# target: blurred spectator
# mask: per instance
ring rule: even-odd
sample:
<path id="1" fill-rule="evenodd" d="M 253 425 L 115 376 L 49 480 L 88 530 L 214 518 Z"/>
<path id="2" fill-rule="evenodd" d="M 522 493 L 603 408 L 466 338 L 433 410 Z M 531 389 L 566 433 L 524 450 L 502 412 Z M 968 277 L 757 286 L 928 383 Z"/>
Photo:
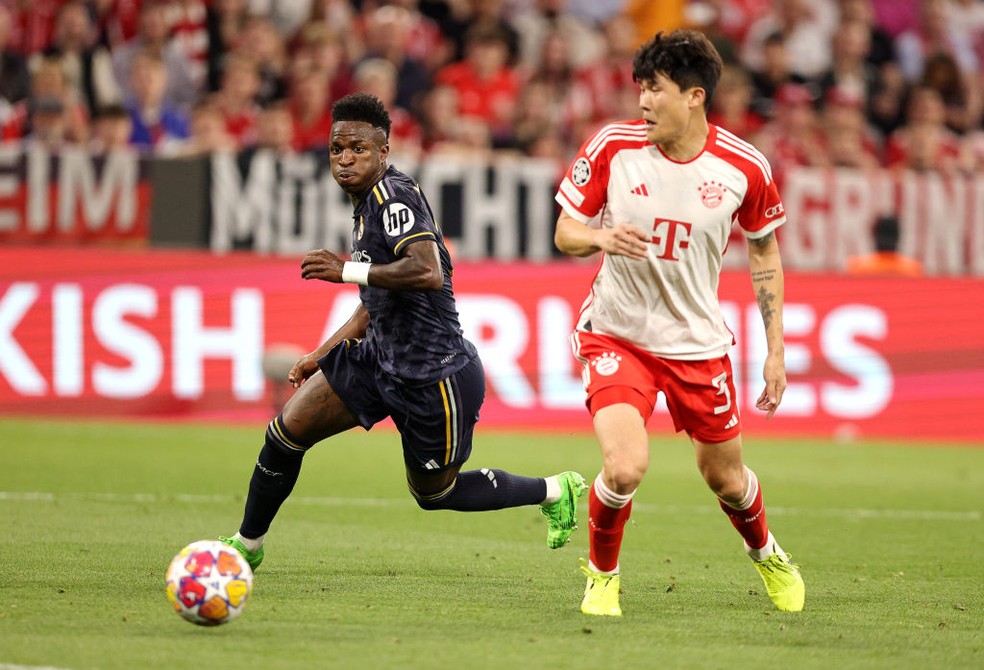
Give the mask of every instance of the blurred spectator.
<path id="1" fill-rule="evenodd" d="M 288 63 L 285 41 L 270 20 L 263 16 L 253 16 L 248 19 L 235 52 L 247 57 L 255 63 L 259 80 L 258 89 L 253 99 L 261 106 L 276 100 L 284 99 L 287 95 L 287 71 Z"/>
<path id="2" fill-rule="evenodd" d="M 9 48 L 12 25 L 12 16 L 10 10 L 4 5 L 0 5 L 0 126 L 8 120 L 12 112 L 12 105 L 27 98 L 30 93 L 30 79 L 25 58 L 17 52 Z"/>
<path id="3" fill-rule="evenodd" d="M 927 57 L 920 85 L 935 89 L 939 93 L 944 105 L 946 125 L 956 132 L 962 134 L 979 125 L 981 110 L 981 97 L 976 82 L 975 74 L 961 72 L 952 56 L 943 52 L 936 52 Z"/>
<path id="4" fill-rule="evenodd" d="M 31 81 L 31 93 L 30 97 L 15 104 L 2 128 L 2 137 L 5 141 L 26 137 L 33 134 L 32 126 L 36 111 L 42 107 L 48 128 L 56 127 L 67 142 L 86 143 L 89 136 L 89 118 L 85 108 L 79 100 L 77 92 L 69 86 L 60 62 L 56 59 L 42 58 L 36 64 L 36 70 Z M 61 123 L 55 124 L 52 117 L 56 109 L 60 109 L 63 117 Z"/>
<path id="5" fill-rule="evenodd" d="M 827 89 L 821 116 L 827 154 L 832 166 L 870 170 L 881 167 L 880 154 L 880 139 L 874 130 L 867 123 L 864 111 L 864 99 L 855 89 L 847 87 L 843 88 L 837 86 Z"/>
<path id="6" fill-rule="evenodd" d="M 131 87 L 134 95 L 126 104 L 132 124 L 130 143 L 141 151 L 151 151 L 162 154 L 174 153 L 189 134 L 188 118 L 180 109 L 167 103 L 164 97 L 167 73 L 165 64 L 159 56 L 149 52 L 141 52 L 134 58 L 130 71 Z"/>
<path id="7" fill-rule="evenodd" d="M 789 63 L 789 55 L 783 35 L 779 32 L 775 32 L 764 38 L 762 46 L 762 56 L 758 69 L 753 69 L 751 74 L 753 88 L 751 108 L 755 113 L 767 119 L 772 118 L 775 94 L 786 84 L 805 84 L 807 80 L 791 71 Z"/>
<path id="8" fill-rule="evenodd" d="M 578 71 L 577 80 L 592 104 L 591 123 L 595 127 L 607 122 L 632 118 L 638 115 L 639 88 L 632 76 L 632 59 L 637 46 L 635 27 L 629 18 L 618 14 L 601 27 L 604 38 L 604 47 L 602 56 Z M 581 139 L 586 139 L 583 132 L 575 132 L 574 145 L 579 145 Z"/>
<path id="9" fill-rule="evenodd" d="M 776 94 L 774 118 L 752 137 L 752 143 L 768 158 L 776 174 L 795 166 L 826 167 L 832 163 L 825 149 L 825 141 L 814 106 L 815 101 L 811 91 L 806 85 L 789 83 L 782 86 Z"/>
<path id="10" fill-rule="evenodd" d="M 235 138 L 227 132 L 225 119 L 221 111 L 212 102 L 200 102 L 192 109 L 190 117 L 190 132 L 188 138 L 177 147 L 173 154 L 186 157 L 203 156 L 218 152 L 228 152 L 235 151 L 240 148 Z"/>
<path id="11" fill-rule="evenodd" d="M 95 44 L 96 30 L 86 4 L 80 0 L 70 0 L 60 8 L 56 17 L 52 42 L 43 52 L 45 58 L 58 60 L 66 76 L 68 84 L 75 90 L 91 116 L 98 107 L 121 102 L 122 97 L 114 75 L 110 55 L 105 47 Z M 42 55 L 37 54 L 30 60 L 30 67 L 33 73 Z"/>
<path id="12" fill-rule="evenodd" d="M 154 54 L 164 62 L 167 78 L 164 99 L 169 106 L 189 108 L 197 98 L 198 92 L 195 81 L 192 76 L 190 63 L 178 44 L 171 39 L 166 12 L 166 5 L 158 0 L 146 0 L 140 7 L 137 35 L 130 40 L 116 47 L 111 54 L 115 77 L 121 87 L 125 98 L 131 98 L 134 94 L 131 84 L 130 68 L 138 53 L 146 51 Z"/>
<path id="13" fill-rule="evenodd" d="M 876 22 L 872 0 L 839 0 L 839 8 L 840 22 L 851 21 L 859 21 L 867 27 L 869 48 L 866 58 L 869 63 L 879 68 L 887 64 L 894 64 L 894 47 L 893 38 Z"/>
<path id="14" fill-rule="evenodd" d="M 563 168 L 569 157 L 565 148 L 573 143 L 566 136 L 571 129 L 558 121 L 562 113 L 556 107 L 553 87 L 543 79 L 534 78 L 523 86 L 517 106 L 516 118 L 513 125 L 514 130 L 510 147 L 523 154 L 534 157 L 552 159 L 556 161 L 559 169 Z"/>
<path id="15" fill-rule="evenodd" d="M 709 122 L 724 128 L 741 137 L 750 137 L 764 126 L 765 119 L 751 108 L 753 89 L 750 76 L 740 65 L 724 65 L 716 90 L 711 100 L 711 107 L 707 117 Z"/>
<path id="16" fill-rule="evenodd" d="M 189 65 L 190 76 L 197 93 L 202 93 L 206 89 L 209 52 L 208 6 L 205 0 L 169 0 L 167 22 L 173 40 Z"/>
<path id="17" fill-rule="evenodd" d="M 488 30 L 497 31 L 504 36 L 508 47 L 508 63 L 514 67 L 520 59 L 520 36 L 508 14 L 504 0 L 464 0 L 458 10 L 453 12 L 455 19 L 452 25 L 445 27 L 444 33 L 454 44 L 452 61 L 462 61 L 466 56 L 468 33 L 474 30 Z M 524 7 L 529 5 L 529 2 L 524 2 Z"/>
<path id="18" fill-rule="evenodd" d="M 590 92 L 582 85 L 576 77 L 571 55 L 572 50 L 564 34 L 558 30 L 548 34 L 542 45 L 543 52 L 538 60 L 538 65 L 529 77 L 526 87 L 535 82 L 546 90 L 547 97 L 543 102 L 548 106 L 545 112 L 556 126 L 556 131 L 550 134 L 566 144 L 573 144 L 580 135 L 580 130 L 589 131 L 585 127 L 592 119 L 594 107 Z"/>
<path id="19" fill-rule="evenodd" d="M 907 123 L 889 135 L 886 145 L 886 166 L 895 169 L 908 169 L 920 171 L 933 169 L 947 171 L 960 169 L 964 155 L 959 138 L 945 126 L 945 107 L 938 90 L 926 87 L 919 87 L 913 90 L 907 105 Z"/>
<path id="20" fill-rule="evenodd" d="M 42 97 L 33 100 L 30 106 L 30 119 L 27 132 L 24 139 L 41 145 L 49 151 L 57 151 L 72 140 L 69 136 L 70 130 L 66 121 L 65 107 L 61 100 L 55 97 Z"/>
<path id="21" fill-rule="evenodd" d="M 385 59 L 374 58 L 366 60 L 359 64 L 354 73 L 354 79 L 357 90 L 371 94 L 383 102 L 389 113 L 391 121 L 391 128 L 389 141 L 392 156 L 404 163 L 415 162 L 420 158 L 422 150 L 421 128 L 409 111 L 395 104 L 397 85 L 397 74 L 395 66 Z"/>
<path id="22" fill-rule="evenodd" d="M 568 0 L 536 0 L 528 9 L 517 14 L 511 22 L 518 36 L 519 54 L 519 64 L 524 70 L 531 71 L 539 67 L 541 58 L 545 51 L 545 42 L 554 35 L 559 35 L 568 44 L 577 46 L 570 54 L 572 66 L 579 69 L 586 67 L 602 58 L 605 46 L 602 34 L 591 25 L 574 15 L 565 11 Z M 631 38 L 634 48 L 637 44 L 634 33 Z M 629 23 L 635 33 L 635 24 L 628 18 Z"/>
<path id="23" fill-rule="evenodd" d="M 208 91 L 216 91 L 220 88 L 224 70 L 226 54 L 235 48 L 248 18 L 247 0 L 214 0 L 207 6 L 206 23 L 208 48 L 206 66 L 206 85 Z"/>
<path id="24" fill-rule="evenodd" d="M 90 6 L 94 11 L 94 18 L 99 36 L 97 41 L 112 51 L 122 44 L 130 40 L 136 36 L 138 31 L 139 15 L 143 0 L 97 0 L 90 2 Z"/>
<path id="25" fill-rule="evenodd" d="M 423 64 L 427 70 L 431 73 L 456 58 L 455 45 L 441 30 L 438 24 L 432 19 L 421 12 L 419 6 L 419 0 L 388 0 L 387 3 L 401 8 L 407 12 L 408 20 L 407 55 L 414 60 Z"/>
<path id="26" fill-rule="evenodd" d="M 445 66 L 438 72 L 436 79 L 439 84 L 450 86 L 456 90 L 458 95 L 458 112 L 461 116 L 481 121 L 487 125 L 494 137 L 508 138 L 511 132 L 510 125 L 520 88 L 520 79 L 514 70 L 508 66 L 508 44 L 505 35 L 496 29 L 478 28 L 469 32 L 465 60 Z"/>
<path id="27" fill-rule="evenodd" d="M 979 0 L 948 0 L 951 23 L 955 30 L 964 32 L 976 55 L 979 63 L 984 59 L 984 4 Z"/>
<path id="28" fill-rule="evenodd" d="M 455 141 L 455 123 L 458 118 L 457 110 L 458 104 L 457 90 L 450 86 L 437 84 L 426 93 L 421 103 L 420 115 L 422 136 L 422 149 L 428 153 L 438 150 L 444 145 Z"/>
<path id="29" fill-rule="evenodd" d="M 948 7 L 945 0 L 919 0 L 919 21 L 917 26 L 900 34 L 896 39 L 896 57 L 903 74 L 907 81 L 916 82 L 923 76 L 926 62 L 933 53 L 944 52 L 952 56 L 961 71 L 966 73 L 978 71 L 978 60 L 966 33 L 954 29 L 947 14 Z"/>
<path id="30" fill-rule="evenodd" d="M 829 90 L 835 88 L 841 91 L 850 91 L 860 98 L 866 109 L 872 92 L 880 87 L 879 70 L 866 59 L 870 49 L 870 32 L 866 23 L 853 19 L 842 19 L 832 40 L 832 65 L 819 79 L 821 94 L 825 96 Z"/>
<path id="31" fill-rule="evenodd" d="M 295 34 L 311 15 L 313 4 L 313 0 L 249 0 L 248 11 L 251 16 L 262 16 L 267 18 L 271 21 L 271 25 L 285 40 Z"/>
<path id="32" fill-rule="evenodd" d="M 900 233 L 899 220 L 894 216 L 884 216 L 877 219 L 872 230 L 876 252 L 866 255 L 847 258 L 846 268 L 847 274 L 870 276 L 874 275 L 918 277 L 923 276 L 923 267 L 919 261 L 898 252 Z"/>
<path id="33" fill-rule="evenodd" d="M 766 40 L 777 32 L 783 37 L 788 57 L 788 67 L 791 72 L 805 79 L 817 78 L 830 67 L 830 42 L 836 20 L 836 9 L 831 0 L 773 0 L 771 10 L 751 25 L 742 50 L 742 61 L 755 72 L 763 69 L 763 54 Z"/>
<path id="34" fill-rule="evenodd" d="M 123 105 L 109 105 L 98 110 L 93 120 L 93 131 L 89 146 L 90 151 L 97 155 L 104 155 L 115 151 L 131 149 L 130 140 L 132 129 L 132 123 L 129 113 Z"/>
<path id="35" fill-rule="evenodd" d="M 342 37 L 322 22 L 312 21 L 304 25 L 296 37 L 294 50 L 290 58 L 288 80 L 302 76 L 310 72 L 318 72 L 330 81 L 330 100 L 336 100 L 354 91 L 349 64 L 348 47 Z"/>
<path id="36" fill-rule="evenodd" d="M 364 50 L 358 61 L 376 57 L 388 60 L 398 69 L 398 87 L 395 103 L 404 109 L 415 110 L 416 100 L 431 86 L 431 78 L 424 64 L 408 55 L 408 50 L 413 18 L 405 8 L 391 5 L 383 5 L 369 14 L 365 22 L 365 41 Z"/>
<path id="37" fill-rule="evenodd" d="M 331 110 L 328 96 L 329 82 L 321 72 L 310 72 L 300 76 L 293 81 L 290 98 L 294 132 L 294 147 L 299 151 L 327 147 L 331 128 Z"/>
<path id="38" fill-rule="evenodd" d="M 278 156 L 285 156 L 294 153 L 293 120 L 290 110 L 285 101 L 278 101 L 268 105 L 261 110 L 258 120 L 256 142 L 254 146 L 260 149 L 267 149 L 272 151 Z"/>
<path id="39" fill-rule="evenodd" d="M 6 3 L 12 14 L 12 28 L 9 48 L 20 53 L 26 57 L 39 53 L 51 44 L 55 21 L 60 7 L 64 4 L 64 0 L 12 0 Z"/>
<path id="40" fill-rule="evenodd" d="M 260 80 L 255 62 L 248 56 L 236 52 L 227 56 L 219 90 L 212 96 L 211 101 L 224 120 L 226 132 L 233 137 L 239 147 L 252 143 L 255 139 L 256 123 L 260 107 L 255 100 L 259 90 Z"/>

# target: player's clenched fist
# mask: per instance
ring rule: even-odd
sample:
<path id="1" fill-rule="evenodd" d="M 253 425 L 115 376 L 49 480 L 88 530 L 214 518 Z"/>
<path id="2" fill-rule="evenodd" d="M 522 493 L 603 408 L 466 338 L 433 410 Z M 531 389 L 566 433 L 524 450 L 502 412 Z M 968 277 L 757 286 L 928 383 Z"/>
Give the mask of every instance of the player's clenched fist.
<path id="1" fill-rule="evenodd" d="M 301 275 L 303 279 L 317 279 L 337 283 L 342 282 L 343 261 L 332 252 L 322 249 L 318 249 L 309 252 L 304 258 L 301 265 L 302 270 Z"/>

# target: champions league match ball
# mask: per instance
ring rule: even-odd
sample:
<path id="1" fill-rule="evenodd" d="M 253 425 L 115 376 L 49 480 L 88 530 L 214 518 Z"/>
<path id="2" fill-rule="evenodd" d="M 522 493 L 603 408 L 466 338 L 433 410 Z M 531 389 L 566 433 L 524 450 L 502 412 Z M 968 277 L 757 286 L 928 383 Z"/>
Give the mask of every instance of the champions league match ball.
<path id="1" fill-rule="evenodd" d="M 166 574 L 166 594 L 175 611 L 186 620 L 201 626 L 217 626 L 228 622 L 238 617 L 244 609 L 252 590 L 253 574 L 247 562 L 236 549 L 217 540 L 201 540 L 186 546 L 172 559 Z"/>

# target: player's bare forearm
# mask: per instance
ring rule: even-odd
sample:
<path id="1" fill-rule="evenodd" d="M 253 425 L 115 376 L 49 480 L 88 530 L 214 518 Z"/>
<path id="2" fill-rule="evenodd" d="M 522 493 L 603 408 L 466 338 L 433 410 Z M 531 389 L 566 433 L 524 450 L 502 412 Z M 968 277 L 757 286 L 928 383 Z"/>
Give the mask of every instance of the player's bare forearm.
<path id="1" fill-rule="evenodd" d="M 749 266 L 754 294 L 762 317 L 766 332 L 769 352 L 781 353 L 783 349 L 783 330 L 782 319 L 784 295 L 784 280 L 780 252 L 773 232 L 762 238 L 748 240 Z"/>
<path id="2" fill-rule="evenodd" d="M 563 211 L 558 218 L 554 240 L 558 249 L 568 255 L 579 257 L 589 256 L 599 251 L 614 255 L 620 255 L 639 260 L 645 258 L 648 248 L 646 237 L 642 230 L 630 224 L 621 223 L 609 228 L 590 228 Z"/>
<path id="3" fill-rule="evenodd" d="M 429 238 L 406 245 L 401 255 L 396 261 L 389 263 L 372 263 L 369 269 L 367 281 L 369 286 L 398 291 L 439 290 L 443 285 L 443 271 L 436 242 Z M 302 261 L 302 270 L 301 275 L 303 279 L 316 279 L 340 284 L 343 278 L 344 261 L 335 254 L 323 249 L 310 251 Z"/>
<path id="4" fill-rule="evenodd" d="M 755 404 L 757 408 L 766 412 L 770 419 L 778 407 L 787 384 L 785 375 L 782 314 L 783 316 L 784 283 L 780 252 L 774 233 L 770 233 L 762 238 L 748 240 L 749 267 L 752 281 L 753 289 L 765 327 L 768 351 L 763 371 L 765 387 Z"/>

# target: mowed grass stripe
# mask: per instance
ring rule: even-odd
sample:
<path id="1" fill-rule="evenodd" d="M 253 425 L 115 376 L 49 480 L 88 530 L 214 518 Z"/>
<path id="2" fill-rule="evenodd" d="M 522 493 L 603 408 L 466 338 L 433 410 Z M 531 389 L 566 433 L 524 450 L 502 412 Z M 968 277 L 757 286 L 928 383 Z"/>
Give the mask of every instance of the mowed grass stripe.
<path id="1" fill-rule="evenodd" d="M 0 501 L 36 501 L 41 502 L 72 501 L 136 503 L 151 503 L 222 504 L 241 501 L 239 496 L 188 494 L 158 495 L 148 493 L 124 494 L 89 492 L 64 493 L 0 491 Z M 768 510 L 769 516 L 780 516 L 829 517 L 855 520 L 902 519 L 963 522 L 980 522 L 984 516 L 980 511 L 957 511 L 890 509 L 871 509 L 799 508 L 769 505 Z M 382 498 L 352 498 L 305 496 L 296 496 L 289 499 L 286 504 L 293 505 L 339 507 L 406 507 L 409 503 L 404 499 Z M 647 503 L 635 503 L 633 507 L 633 514 L 697 514 L 706 513 L 716 516 L 720 515 L 718 508 L 712 505 L 663 505 Z"/>

